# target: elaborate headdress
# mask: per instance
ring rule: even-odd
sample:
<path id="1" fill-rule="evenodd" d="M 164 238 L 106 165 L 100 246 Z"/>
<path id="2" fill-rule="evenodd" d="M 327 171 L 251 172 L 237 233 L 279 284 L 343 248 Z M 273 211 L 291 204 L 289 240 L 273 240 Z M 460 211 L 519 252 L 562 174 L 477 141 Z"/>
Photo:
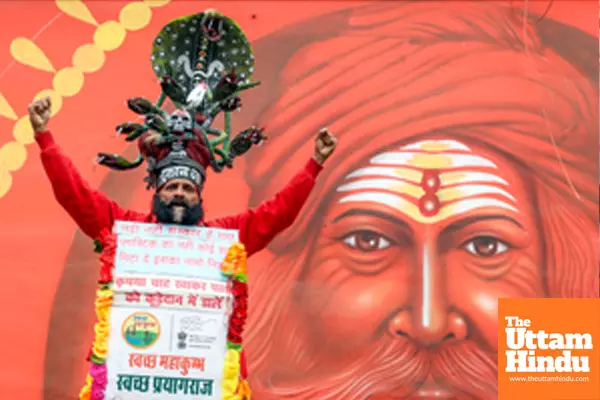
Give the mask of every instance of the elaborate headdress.
<path id="1" fill-rule="evenodd" d="M 253 127 L 244 130 L 231 140 L 231 112 L 242 107 L 238 92 L 256 86 L 260 83 L 251 81 L 254 65 L 254 57 L 249 43 L 243 31 L 233 20 L 214 10 L 207 10 L 201 13 L 176 19 L 167 24 L 155 38 L 151 57 L 154 71 L 159 79 L 162 91 L 156 103 L 140 97 L 128 99 L 127 104 L 130 109 L 144 118 L 144 123 L 127 122 L 117 126 L 117 132 L 126 134 L 126 141 L 138 140 L 139 155 L 133 162 L 115 154 L 99 153 L 98 162 L 112 169 L 126 170 L 138 167 L 145 159 L 148 163 L 148 178 L 149 187 L 159 188 L 170 179 L 179 178 L 188 179 L 200 187 L 205 179 L 208 166 L 217 172 L 233 167 L 233 159 L 247 152 L 253 144 L 260 144 L 265 138 L 262 134 L 263 130 Z M 220 112 L 224 112 L 224 129 L 220 130 L 211 126 Z M 162 108 L 167 96 L 176 107 L 176 111 L 170 115 Z"/>

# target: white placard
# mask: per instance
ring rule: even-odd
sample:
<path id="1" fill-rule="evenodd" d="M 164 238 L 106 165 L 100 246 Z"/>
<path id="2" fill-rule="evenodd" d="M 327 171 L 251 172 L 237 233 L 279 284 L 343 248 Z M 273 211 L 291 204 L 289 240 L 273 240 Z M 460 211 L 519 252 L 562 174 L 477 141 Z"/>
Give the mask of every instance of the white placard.
<path id="1" fill-rule="evenodd" d="M 238 241 L 238 231 L 212 228 L 185 227 L 172 225 L 152 224 L 117 221 L 113 230 L 117 235 L 118 239 L 115 261 L 115 270 L 120 273 L 162 274 L 200 278 L 224 281 L 220 268 L 223 261 L 231 245 Z"/>
<path id="2" fill-rule="evenodd" d="M 113 282 L 113 304 L 111 308 L 109 350 L 107 364 L 108 381 L 105 400 L 171 399 L 199 399 L 220 400 L 229 316 L 232 305 L 232 297 L 225 281 L 220 272 L 220 265 L 231 244 L 237 241 L 238 232 L 205 228 L 187 228 L 172 230 L 162 225 L 121 222 L 115 225 L 114 231 L 117 235 L 116 264 Z M 184 261 L 201 253 L 198 249 L 200 245 L 216 248 L 227 247 L 224 252 L 217 251 L 209 254 L 219 267 L 190 265 Z M 135 263 L 119 261 L 119 254 L 137 255 L 142 260 Z M 178 263 L 163 262 L 167 257 L 178 257 Z M 175 242 L 175 249 L 162 247 L 170 241 Z M 148 259 L 160 258 L 159 262 L 143 262 L 146 255 Z M 178 243 L 191 243 L 192 249 Z"/>

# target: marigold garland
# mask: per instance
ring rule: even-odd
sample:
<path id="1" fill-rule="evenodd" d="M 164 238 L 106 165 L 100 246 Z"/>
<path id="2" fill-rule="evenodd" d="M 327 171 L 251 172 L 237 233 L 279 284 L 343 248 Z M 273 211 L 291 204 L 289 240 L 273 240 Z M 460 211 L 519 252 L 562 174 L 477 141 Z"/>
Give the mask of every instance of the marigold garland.
<path id="1" fill-rule="evenodd" d="M 222 274 L 230 279 L 233 298 L 233 309 L 230 316 L 229 329 L 227 336 L 227 350 L 224 367 L 222 386 L 222 400 L 251 400 L 251 392 L 248 382 L 241 375 L 242 335 L 247 315 L 248 294 L 246 268 L 247 256 L 244 246 L 237 242 L 229 250 L 221 267 Z M 108 348 L 110 329 L 110 310 L 113 299 L 112 283 L 116 250 L 116 238 L 109 230 L 104 230 L 99 240 L 95 241 L 96 251 L 101 253 L 101 267 L 95 304 L 97 320 L 94 328 L 95 336 L 90 355 L 90 371 L 86 378 L 86 384 L 80 391 L 79 400 L 104 400 L 107 382 L 106 358 L 108 354 Z"/>
<path id="2" fill-rule="evenodd" d="M 232 287 L 233 301 L 233 309 L 230 316 L 227 346 L 228 350 L 226 355 L 224 369 L 222 385 L 222 400 L 251 400 L 251 392 L 247 381 L 240 374 L 241 367 L 242 335 L 247 315 L 247 306 L 248 296 L 246 268 L 247 257 L 244 246 L 239 243 L 232 245 L 222 264 L 221 270 L 224 275 L 230 278 Z"/>
<path id="3" fill-rule="evenodd" d="M 79 400 L 103 400 L 105 396 L 105 392 L 107 384 L 107 371 L 105 362 L 108 352 L 108 345 L 110 328 L 109 324 L 110 312 L 113 296 L 113 291 L 110 285 L 102 283 L 98 285 L 96 302 L 95 302 L 97 321 L 94 328 L 95 334 L 90 357 L 90 371 L 86 378 L 86 384 L 82 389 L 79 396 Z"/>
<path id="4" fill-rule="evenodd" d="M 96 241 L 96 250 L 102 252 L 100 258 L 101 266 L 95 303 L 96 321 L 94 328 L 95 335 L 89 357 L 90 365 L 90 370 L 86 378 L 86 384 L 82 389 L 79 396 L 79 400 L 103 400 L 105 397 L 105 392 L 107 384 L 107 379 L 106 358 L 108 354 L 108 349 L 110 329 L 110 309 L 112 304 L 113 298 L 112 280 L 114 268 L 114 262 L 116 250 L 116 241 L 115 237 L 110 231 L 106 229 L 102 231 L 100 239 Z"/>
<path id="5" fill-rule="evenodd" d="M 90 400 L 91 398 L 91 388 L 93 379 L 89 373 L 88 373 L 86 377 L 86 382 L 85 386 L 81 389 L 79 396 L 79 400 Z"/>

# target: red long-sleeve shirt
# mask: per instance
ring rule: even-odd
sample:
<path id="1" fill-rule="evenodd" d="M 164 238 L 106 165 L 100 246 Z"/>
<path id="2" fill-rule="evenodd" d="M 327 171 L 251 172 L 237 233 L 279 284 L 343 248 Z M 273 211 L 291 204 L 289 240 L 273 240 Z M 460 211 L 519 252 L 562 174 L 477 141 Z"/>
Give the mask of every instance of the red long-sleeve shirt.
<path id="1" fill-rule="evenodd" d="M 35 138 L 41 149 L 41 160 L 53 188 L 54 195 L 59 203 L 69 214 L 83 232 L 91 238 L 97 238 L 102 230 L 106 228 L 111 229 L 116 220 L 126 221 L 155 222 L 154 216 L 150 213 L 142 213 L 122 208 L 103 193 L 93 188 L 83 179 L 70 159 L 55 142 L 51 133 L 47 131 L 37 134 Z M 239 230 L 240 240 L 244 245 L 249 256 L 265 248 L 276 235 L 291 225 L 301 210 L 315 184 L 315 180 L 322 168 L 312 157 L 307 163 L 274 198 L 261 204 L 257 208 L 248 210 L 238 215 L 201 222 L 202 226 Z"/>
<path id="2" fill-rule="evenodd" d="M 35 138 L 41 149 L 41 160 L 58 202 L 69 214 L 83 232 L 91 238 L 97 238 L 102 230 L 106 228 L 111 229 L 116 220 L 146 222 L 157 222 L 151 213 L 146 214 L 122 208 L 103 193 L 91 187 L 82 177 L 70 159 L 55 142 L 51 133 L 47 131 L 36 135 Z M 317 162 L 311 159 L 295 177 L 272 199 L 261 204 L 256 208 L 237 215 L 200 223 L 204 226 L 239 230 L 239 238 L 244 245 L 249 256 L 265 248 L 274 237 L 293 223 L 307 199 L 315 183 L 316 178 L 322 168 Z M 246 356 L 242 350 L 241 359 L 241 376 L 247 378 Z"/>

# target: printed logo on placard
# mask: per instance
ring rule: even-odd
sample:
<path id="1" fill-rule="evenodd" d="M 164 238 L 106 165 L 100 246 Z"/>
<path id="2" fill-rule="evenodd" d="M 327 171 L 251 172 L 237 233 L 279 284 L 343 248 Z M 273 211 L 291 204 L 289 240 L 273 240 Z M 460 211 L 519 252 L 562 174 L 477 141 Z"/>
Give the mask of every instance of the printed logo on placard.
<path id="1" fill-rule="evenodd" d="M 573 399 L 600 398 L 600 352 L 598 347 L 600 339 L 600 299 L 500 299 L 499 304 L 498 337 L 498 363 L 499 399 L 508 399 L 513 400 L 538 398 Z"/>
<path id="2" fill-rule="evenodd" d="M 122 328 L 123 337 L 130 346 L 137 349 L 147 349 L 154 345 L 160 336 L 161 331 L 160 324 L 157 318 L 150 313 L 142 312 L 136 312 L 129 316 L 124 322 Z"/>

